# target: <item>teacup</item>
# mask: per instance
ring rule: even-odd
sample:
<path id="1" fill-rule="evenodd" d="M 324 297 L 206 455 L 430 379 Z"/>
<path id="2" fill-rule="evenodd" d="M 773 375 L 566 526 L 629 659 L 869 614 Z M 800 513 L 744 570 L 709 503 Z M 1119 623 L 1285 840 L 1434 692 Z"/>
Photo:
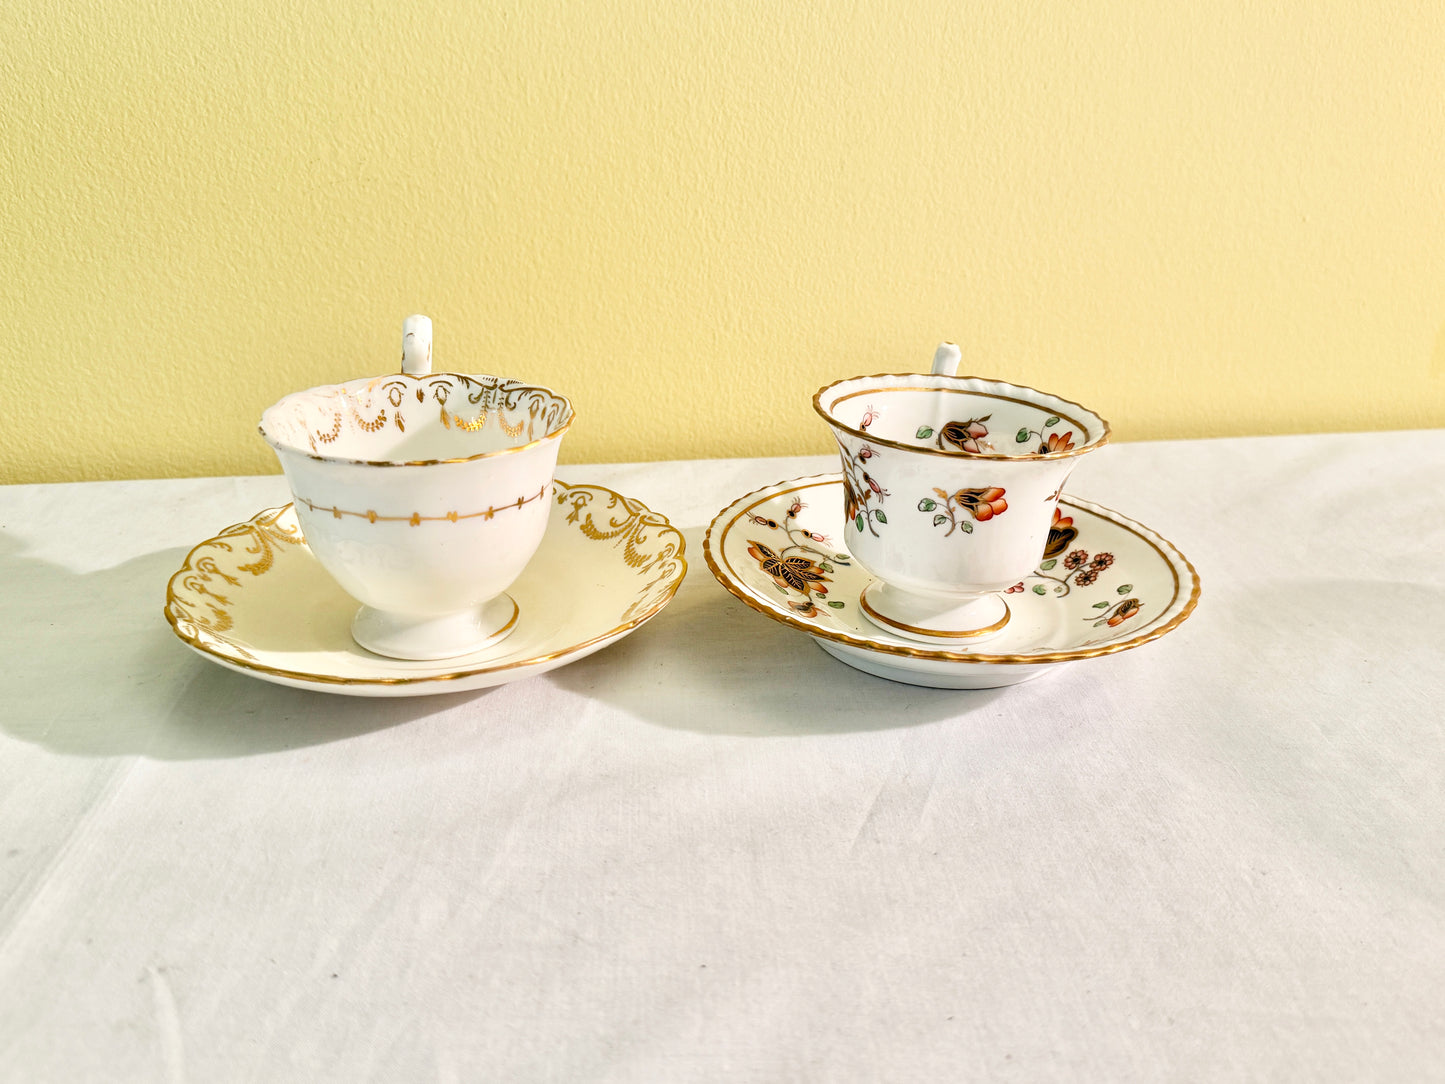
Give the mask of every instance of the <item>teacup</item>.
<path id="1" fill-rule="evenodd" d="M 353 639 L 368 651 L 403 659 L 442 659 L 472 652 L 499 641 L 517 625 L 518 606 L 506 593 L 538 549 L 547 525 L 559 445 L 574 416 L 570 401 L 549 389 L 497 376 L 431 372 L 431 320 L 415 315 L 404 322 L 402 373 L 310 389 L 286 396 L 263 413 L 259 429 L 279 457 L 306 541 L 320 563 L 361 606 L 350 625 Z"/>
<path id="2" fill-rule="evenodd" d="M 814 408 L 830 426 L 839 447 L 845 485 L 845 541 L 852 556 L 875 578 L 859 601 L 863 613 L 880 628 L 909 639 L 966 650 L 1003 630 L 1011 616 L 1003 593 L 1036 569 L 1048 544 L 1062 487 L 1079 457 L 1104 445 L 1109 425 L 1093 411 L 1054 395 L 1001 381 L 957 376 L 959 350 L 947 342 L 938 349 L 931 374 L 859 376 L 824 386 L 814 397 Z"/>

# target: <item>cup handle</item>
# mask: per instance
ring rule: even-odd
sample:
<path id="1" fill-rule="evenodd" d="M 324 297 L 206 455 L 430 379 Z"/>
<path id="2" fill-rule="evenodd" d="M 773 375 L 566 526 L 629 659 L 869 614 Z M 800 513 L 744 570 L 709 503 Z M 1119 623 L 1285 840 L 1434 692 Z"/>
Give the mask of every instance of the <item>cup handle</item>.
<path id="1" fill-rule="evenodd" d="M 425 377 L 431 373 L 432 353 L 432 321 L 426 315 L 411 315 L 404 320 L 403 329 L 402 372 L 413 377 Z"/>
<path id="2" fill-rule="evenodd" d="M 956 345 L 950 342 L 941 343 L 935 353 L 932 365 L 932 375 L 956 376 L 961 359 L 961 351 Z"/>

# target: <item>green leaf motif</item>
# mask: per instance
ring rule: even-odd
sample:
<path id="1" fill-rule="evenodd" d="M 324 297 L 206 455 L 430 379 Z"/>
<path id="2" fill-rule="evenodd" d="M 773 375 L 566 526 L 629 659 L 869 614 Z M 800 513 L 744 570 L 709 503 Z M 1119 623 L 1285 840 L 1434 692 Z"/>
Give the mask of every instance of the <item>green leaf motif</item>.
<path id="1" fill-rule="evenodd" d="M 959 527 L 966 533 L 972 533 L 974 529 L 972 522 L 967 521 L 959 522 Z"/>
<path id="2" fill-rule="evenodd" d="M 1117 590 L 1118 595 L 1124 595 L 1130 592 L 1133 588 L 1133 584 L 1123 584 Z"/>
<path id="3" fill-rule="evenodd" d="M 1051 558 L 1040 564 L 1039 568 L 1044 571 L 1052 570 L 1057 564 L 1057 559 Z"/>
<path id="4" fill-rule="evenodd" d="M 880 523 L 887 524 L 888 520 L 885 514 L 882 510 L 878 510 L 875 514 L 876 518 Z"/>
<path id="5" fill-rule="evenodd" d="M 839 609 L 843 608 L 845 604 L 841 601 L 829 601 L 827 604 L 830 608 Z"/>
<path id="6" fill-rule="evenodd" d="M 934 431 L 931 427 L 923 426 L 916 431 L 916 439 L 926 439 L 932 436 Z"/>
<path id="7" fill-rule="evenodd" d="M 1093 623 L 1093 627 L 1097 628 L 1105 624 L 1105 620 L 1101 619 Z"/>
<path id="8" fill-rule="evenodd" d="M 1045 423 L 1045 427 L 1050 427 L 1056 425 L 1060 420 L 1059 416 L 1051 416 Z"/>
<path id="9" fill-rule="evenodd" d="M 831 573 L 834 571 L 834 567 L 826 561 L 824 561 L 819 564 L 819 569 L 825 573 Z"/>
<path id="10" fill-rule="evenodd" d="M 838 553 L 833 556 L 834 560 L 844 563 L 847 563 L 850 559 L 849 554 Z"/>
<path id="11" fill-rule="evenodd" d="M 1110 605 L 1106 600 L 1093 604 L 1093 608 L 1098 609 L 1102 609 L 1106 608 Z"/>
<path id="12" fill-rule="evenodd" d="M 934 526 L 937 527 L 942 525 L 948 521 L 948 517 L 944 514 L 941 513 L 934 516 L 932 521 Z"/>
<path id="13" fill-rule="evenodd" d="M 1016 435 L 1016 442 L 1021 443 L 1027 442 L 1029 438 L 1029 431 L 1025 428 L 1021 428 Z"/>
<path id="14" fill-rule="evenodd" d="M 1041 596 L 1047 593 L 1044 585 L 1039 584 L 1033 587 L 1033 592 Z"/>
<path id="15" fill-rule="evenodd" d="M 923 512 L 929 512 L 934 510 L 937 506 L 937 502 L 931 498 L 923 498 L 918 505 L 918 509 Z"/>
<path id="16" fill-rule="evenodd" d="M 862 513 L 858 513 L 855 517 L 854 523 L 857 530 L 861 532 L 864 528 L 865 519 Z"/>

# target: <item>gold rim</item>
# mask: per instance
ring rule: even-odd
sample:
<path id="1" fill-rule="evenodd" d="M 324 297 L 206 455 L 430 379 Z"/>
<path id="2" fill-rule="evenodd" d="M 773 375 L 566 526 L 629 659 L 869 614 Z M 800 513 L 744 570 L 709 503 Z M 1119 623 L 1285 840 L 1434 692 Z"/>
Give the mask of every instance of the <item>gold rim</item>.
<path id="1" fill-rule="evenodd" d="M 875 584 L 870 584 L 859 597 L 860 607 L 869 618 L 895 629 L 918 635 L 939 638 L 951 638 L 964 639 L 982 636 L 998 631 L 1005 627 L 1011 619 L 1011 610 L 1004 600 L 1004 615 L 992 624 L 974 629 L 961 631 L 951 631 L 937 630 L 911 625 L 891 619 L 877 610 L 867 600 L 867 592 Z"/>
<path id="2" fill-rule="evenodd" d="M 514 390 L 521 392 L 540 392 L 564 403 L 567 411 L 567 421 L 559 428 L 525 444 L 476 454 L 465 457 L 401 461 L 393 460 L 366 460 L 313 453 L 275 439 L 265 431 L 264 414 L 287 399 L 287 395 L 263 412 L 263 421 L 256 426 L 261 436 L 275 451 L 282 451 L 322 462 L 379 467 L 417 467 L 465 463 L 522 452 L 550 441 L 561 440 L 575 420 L 575 408 L 567 397 L 547 387 L 532 385 L 517 385 Z M 445 372 L 419 377 L 403 373 L 378 379 L 398 379 L 419 381 L 451 376 L 465 376 L 470 375 Z"/>
<path id="3" fill-rule="evenodd" d="M 1191 562 L 1166 539 L 1141 524 L 1100 505 L 1074 498 L 1061 498 L 1059 504 L 1096 515 L 1132 533 L 1156 551 L 1171 571 L 1174 589 L 1169 604 L 1160 612 L 1166 612 L 1181 596 L 1182 587 L 1178 567 L 1165 548 L 1188 570 L 1192 582 L 1189 597 L 1181 611 L 1168 621 L 1126 641 L 1085 649 L 1029 655 L 954 652 L 876 643 L 830 629 L 814 626 L 797 618 L 764 607 L 736 585 L 736 572 L 723 570 L 719 564 L 722 534 L 752 507 L 795 490 L 779 490 L 781 486 L 799 483 L 797 489 L 842 482 L 841 475 L 831 474 L 783 480 L 753 491 L 724 508 L 713 520 L 704 537 L 704 558 L 715 578 L 746 606 L 776 621 L 819 638 L 849 645 L 872 653 L 900 656 L 930 661 L 1014 665 L 1045 664 L 1099 657 L 1138 647 L 1159 638 L 1181 625 L 1196 608 L 1202 590 L 1199 577 Z M 733 507 L 739 509 L 725 524 L 720 521 Z M 719 531 L 719 543 L 714 547 L 713 531 Z"/>
<path id="4" fill-rule="evenodd" d="M 1027 386 L 990 378 L 912 373 L 886 373 L 845 378 L 821 387 L 811 400 L 815 411 L 829 426 L 876 446 L 955 459 L 986 461 L 1016 461 L 1059 460 L 1080 456 L 1108 444 L 1111 432 L 1108 422 L 1094 411 L 1076 402 Z M 822 405 L 822 398 L 830 391 L 850 381 L 892 379 L 931 379 L 947 381 L 979 381 L 999 387 L 1024 391 L 1080 411 L 1097 419 L 1101 427 L 1098 439 L 1068 451 L 1016 454 L 952 451 L 918 446 L 870 434 L 866 430 L 846 425 L 832 416 Z M 933 387 L 924 385 L 896 388 L 881 388 L 858 395 L 899 391 L 920 391 L 939 390 L 1017 403 L 1039 409 L 1044 409 L 1039 403 L 998 393 L 944 385 Z M 1073 424 L 1087 430 L 1088 425 L 1066 417 L 1063 411 L 1054 411 Z M 856 396 L 849 395 L 833 402 L 840 402 Z"/>
<path id="5" fill-rule="evenodd" d="M 387 678 L 352 678 L 279 668 L 221 653 L 180 629 L 172 609 L 176 601 L 175 584 L 180 577 L 194 571 L 193 560 L 201 550 L 217 540 L 220 535 L 204 540 L 189 551 L 183 565 L 167 583 L 167 598 L 164 615 L 175 635 L 193 649 L 232 669 L 254 672 L 318 685 L 375 686 L 397 686 L 448 682 L 542 664 L 573 654 L 637 627 L 649 620 L 669 604 L 686 576 L 685 537 L 663 516 L 654 512 L 639 501 L 602 486 L 581 484 L 571 485 L 559 480 L 554 483 L 561 491 L 593 490 L 609 496 L 622 503 L 632 517 L 645 517 L 647 526 L 661 529 L 676 539 L 676 550 L 672 558 L 680 566 L 677 576 L 654 605 L 643 613 L 607 631 L 557 651 L 495 666 L 482 666 L 443 674 Z M 274 512 L 281 513 L 293 506 L 289 503 L 274 509 L 264 510 L 246 522 L 251 522 Z"/>

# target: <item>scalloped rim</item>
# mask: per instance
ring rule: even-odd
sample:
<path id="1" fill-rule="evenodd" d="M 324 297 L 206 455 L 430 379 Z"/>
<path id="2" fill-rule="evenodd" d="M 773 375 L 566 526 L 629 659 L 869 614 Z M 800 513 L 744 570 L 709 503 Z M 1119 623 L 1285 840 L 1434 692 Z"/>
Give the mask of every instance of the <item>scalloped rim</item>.
<path id="1" fill-rule="evenodd" d="M 1195 609 L 1201 592 L 1200 579 L 1192 564 L 1172 543 L 1147 527 L 1104 506 L 1078 498 L 1062 497 L 1059 503 L 1098 515 L 1140 536 L 1162 554 L 1178 580 L 1181 565 L 1189 574 L 1191 587 L 1187 601 L 1172 618 L 1128 640 L 1085 649 L 1035 654 L 997 654 L 952 652 L 875 642 L 817 626 L 761 605 L 723 571 L 714 553 L 713 534 L 736 520 L 742 505 L 782 486 L 842 482 L 842 475 L 830 473 L 787 479 L 757 489 L 729 503 L 713 518 L 703 539 L 704 558 L 710 570 L 722 586 L 750 608 L 778 622 L 804 632 L 817 639 L 825 639 L 874 653 L 951 663 L 1031 665 L 1074 661 L 1117 653 L 1156 640 L 1181 625 Z M 1175 596 L 1161 614 L 1166 614 L 1178 604 L 1184 584 L 1178 582 Z"/>
<path id="2" fill-rule="evenodd" d="M 225 666 L 318 685 L 391 686 L 448 682 L 550 662 L 585 649 L 638 627 L 655 616 L 671 602 L 687 573 L 684 535 L 662 515 L 653 511 L 640 501 L 600 485 L 570 484 L 555 479 L 553 484 L 564 491 L 593 490 L 615 498 L 623 503 L 630 515 L 646 519 L 648 526 L 662 528 L 676 539 L 677 550 L 674 558 L 679 566 L 678 574 L 654 606 L 634 618 L 603 633 L 555 652 L 492 666 L 483 665 L 444 674 L 386 678 L 352 678 L 272 667 L 224 653 L 181 630 L 172 609 L 176 601 L 175 586 L 181 577 L 196 571 L 194 560 L 224 536 L 219 534 L 203 541 L 189 551 L 182 566 L 168 581 L 164 615 L 175 635 L 193 649 Z M 273 513 L 293 506 L 288 504 L 260 511 L 236 527 L 243 527 Z"/>
<path id="3" fill-rule="evenodd" d="M 264 410 L 257 428 L 264 440 L 277 452 L 283 451 L 322 462 L 379 467 L 421 467 L 437 465 L 466 463 L 521 452 L 548 442 L 561 440 L 576 419 L 575 409 L 569 398 L 545 386 L 526 384 L 514 379 L 487 374 L 465 374 L 450 372 L 440 372 L 417 376 L 403 372 L 379 377 L 361 378 L 336 384 L 322 385 L 287 394 Z M 410 460 L 368 460 L 318 454 L 272 436 L 266 430 L 266 417 L 288 404 L 307 396 L 341 393 L 353 385 L 365 386 L 378 380 L 404 379 L 418 383 L 441 377 L 458 377 L 475 381 L 495 380 L 503 384 L 515 385 L 513 390 L 539 392 L 563 403 L 567 410 L 566 420 L 561 426 L 536 439 L 520 445 L 475 454 L 471 456 L 440 459 Z"/>
<path id="4" fill-rule="evenodd" d="M 814 409 L 830 427 L 877 446 L 949 458 L 988 461 L 1060 460 L 1082 455 L 1108 444 L 1111 431 L 1108 422 L 1095 412 L 1079 403 L 1027 386 L 985 377 L 911 373 L 903 374 L 894 373 L 850 377 L 835 381 L 818 389 L 812 400 Z M 1068 451 L 1044 453 L 1005 454 L 936 449 L 880 437 L 838 421 L 830 412 L 838 397 L 823 406 L 823 396 L 849 383 L 895 379 L 906 383 L 876 388 L 879 393 L 892 390 L 936 390 L 1008 398 L 1036 408 L 1062 414 L 1056 407 L 1075 408 L 1098 423 L 1099 431 L 1082 444 Z M 1031 398 L 1004 395 L 1005 392 L 1020 392 Z"/>

